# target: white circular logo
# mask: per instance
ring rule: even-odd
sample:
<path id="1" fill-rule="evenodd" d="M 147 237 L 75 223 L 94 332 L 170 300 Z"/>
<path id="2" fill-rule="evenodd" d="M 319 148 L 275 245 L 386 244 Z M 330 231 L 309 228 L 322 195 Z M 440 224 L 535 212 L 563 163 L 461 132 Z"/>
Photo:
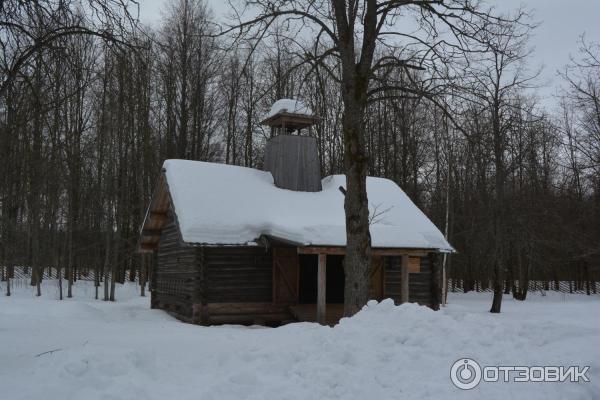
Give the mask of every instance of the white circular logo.
<path id="1" fill-rule="evenodd" d="M 464 358 L 456 361 L 452 366 L 450 373 L 451 379 L 454 385 L 460 389 L 467 390 L 475 388 L 480 382 L 482 378 L 482 371 L 480 365 L 474 360 L 468 358 Z"/>

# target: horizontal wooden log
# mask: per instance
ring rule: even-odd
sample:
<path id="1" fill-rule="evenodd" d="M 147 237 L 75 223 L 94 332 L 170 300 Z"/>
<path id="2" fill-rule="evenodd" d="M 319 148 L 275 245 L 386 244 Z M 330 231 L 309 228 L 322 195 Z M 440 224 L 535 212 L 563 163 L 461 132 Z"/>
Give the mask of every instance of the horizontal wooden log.
<path id="1" fill-rule="evenodd" d="M 255 314 L 280 314 L 285 313 L 287 308 L 286 305 L 267 303 L 210 303 L 206 306 L 210 316 L 217 315 L 232 315 Z"/>
<path id="2" fill-rule="evenodd" d="M 217 325 L 220 324 L 243 324 L 241 325 L 250 324 L 279 323 L 292 320 L 290 313 L 282 313 L 278 314 L 272 313 L 274 314 L 254 314 L 232 315 L 209 315 L 208 320 L 209 324 Z"/>
<path id="3" fill-rule="evenodd" d="M 416 249 L 404 249 L 382 248 L 372 248 L 371 252 L 373 256 L 397 256 L 408 255 L 412 257 L 424 257 L 432 250 Z M 312 254 L 316 255 L 320 254 L 335 255 L 345 255 L 346 251 L 345 247 L 310 246 L 309 246 L 297 247 L 298 254 Z"/>
<path id="4" fill-rule="evenodd" d="M 206 291 L 206 299 L 208 303 L 230 303 L 234 302 L 251 303 L 272 303 L 272 253 L 264 248 L 256 246 L 241 246 L 237 247 L 203 247 L 203 264 L 205 268 L 205 275 L 207 280 Z"/>
<path id="5" fill-rule="evenodd" d="M 257 302 L 264 301 L 264 299 L 272 297 L 270 293 L 266 293 L 266 291 L 261 293 L 251 293 L 243 294 L 234 292 L 225 294 L 221 293 L 215 293 L 207 292 L 207 298 L 214 302 Z"/>

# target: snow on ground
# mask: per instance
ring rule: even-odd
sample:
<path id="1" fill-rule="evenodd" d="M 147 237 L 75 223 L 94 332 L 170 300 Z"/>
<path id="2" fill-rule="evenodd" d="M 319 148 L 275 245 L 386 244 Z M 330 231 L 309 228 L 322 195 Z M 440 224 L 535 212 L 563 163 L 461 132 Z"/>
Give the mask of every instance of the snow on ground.
<path id="1" fill-rule="evenodd" d="M 32 289 L 25 285 L 17 286 L 12 297 L 0 296 L 0 398 L 13 399 L 299 399 L 570 399 L 600 399 L 600 296 L 570 295 L 551 293 L 544 297 L 534 293 L 523 303 L 506 298 L 500 315 L 489 315 L 490 294 L 451 294 L 448 306 L 439 312 L 410 304 L 396 307 L 389 301 L 371 303 L 356 316 L 333 328 L 307 323 L 293 324 L 278 328 L 249 328 L 236 326 L 202 327 L 181 323 L 162 311 L 149 309 L 149 298 L 137 297 L 135 285 L 118 286 L 116 304 L 93 300 L 93 289 L 88 282 L 76 282 L 73 299 L 58 301 L 54 283 L 46 280 L 42 298 L 34 298 Z M 590 365 L 589 383 L 482 383 L 471 391 L 462 391 L 452 386 L 449 376 L 451 364 L 461 357 L 470 357 L 485 365 Z"/>

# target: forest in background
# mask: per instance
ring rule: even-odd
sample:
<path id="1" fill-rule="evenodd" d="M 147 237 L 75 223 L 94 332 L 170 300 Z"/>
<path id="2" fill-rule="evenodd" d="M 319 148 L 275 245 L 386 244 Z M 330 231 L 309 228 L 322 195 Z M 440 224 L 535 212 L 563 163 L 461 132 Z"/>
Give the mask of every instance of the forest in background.
<path id="1" fill-rule="evenodd" d="M 34 271 L 32 284 L 44 268 L 55 267 L 71 282 L 75 270 L 94 270 L 118 280 L 134 278 L 142 262 L 135 250 L 140 226 L 163 161 L 173 157 L 261 168 L 263 146 L 271 133 L 259 124 L 273 102 L 281 98 L 299 98 L 323 119 L 312 131 L 318 142 L 322 175 L 344 173 L 341 128 L 343 107 L 338 84 L 325 69 L 340 66 L 304 63 L 293 45 L 296 38 L 282 25 L 273 27 L 260 44 L 239 42 L 234 46 L 217 33 L 213 14 L 201 0 L 176 0 L 158 26 L 123 29 L 117 40 L 108 40 L 102 35 L 65 35 L 54 39 L 51 46 L 32 46 L 27 32 L 16 30 L 0 33 L 3 68 L 25 48 L 34 49 L 12 80 L 2 80 L 0 95 L 0 266 L 26 266 Z M 591 289 L 600 278 L 600 44 L 582 38 L 572 62 L 561 71 L 563 89 L 550 110 L 535 96 L 536 68 L 529 60 L 528 36 L 534 24 L 501 35 L 494 52 L 470 55 L 474 69 L 455 64 L 447 68 L 469 73 L 430 76 L 427 70 L 380 65 L 372 84 L 373 101 L 369 105 L 366 122 L 369 175 L 393 179 L 444 233 L 458 251 L 447 259 L 448 276 L 462 280 L 467 291 L 476 283 L 489 284 L 497 258 L 506 260 L 507 290 L 521 298 L 529 280 L 559 281 L 569 280 Z M 29 32 L 42 32 L 66 25 L 85 24 L 84 10 L 35 11 L 19 17 Z M 396 81 L 414 90 L 410 95 L 397 93 Z"/>

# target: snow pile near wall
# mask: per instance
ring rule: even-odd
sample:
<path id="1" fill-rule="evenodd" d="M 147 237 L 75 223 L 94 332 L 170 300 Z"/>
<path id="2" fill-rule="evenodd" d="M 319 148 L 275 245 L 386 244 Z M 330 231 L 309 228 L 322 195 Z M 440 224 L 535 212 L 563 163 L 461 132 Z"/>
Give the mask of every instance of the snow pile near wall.
<path id="1" fill-rule="evenodd" d="M 36 299 L 29 288 L 9 298 L 0 296 L 0 379 L 3 399 L 143 399 L 147 400 L 328 399 L 473 399 L 504 400 L 508 398 L 537 399 L 598 399 L 600 395 L 600 320 L 597 316 L 600 296 L 564 295 L 532 296 L 525 304 L 506 299 L 500 316 L 487 313 L 491 300 L 489 294 L 455 295 L 450 297 L 450 305 L 438 313 L 412 304 L 394 306 L 391 301 L 373 302 L 354 317 L 333 328 L 307 323 L 292 324 L 276 329 L 238 326 L 203 327 L 180 323 L 162 311 L 149 309 L 148 298 L 135 297 L 136 286 L 118 287 L 117 293 L 118 303 L 70 299 L 59 302 L 48 292 Z M 462 391 L 454 387 L 449 378 L 451 364 L 462 357 L 470 357 L 485 365 L 590 365 L 589 383 L 482 383 L 474 390 Z M 83 292 L 80 281 L 75 284 L 75 296 Z"/>
<path id="2" fill-rule="evenodd" d="M 312 116 L 313 114 L 312 110 L 306 105 L 302 101 L 293 99 L 280 99 L 275 102 L 272 106 L 269 112 L 266 117 L 269 118 L 281 112 L 295 114 Z"/>
<path id="3" fill-rule="evenodd" d="M 250 168 L 203 162 L 179 160 L 167 160 L 164 164 L 168 184 L 184 241 L 193 243 L 212 244 L 244 244 L 255 241 L 263 234 L 302 245 L 345 246 L 346 241 L 344 205 L 344 196 L 338 187 L 345 187 L 345 176 L 337 175 L 323 178 L 321 192 L 299 192 L 276 188 L 271 173 Z M 395 247 L 452 250 L 437 228 L 395 183 L 387 179 L 368 177 L 367 188 L 372 222 L 370 228 L 373 247 Z"/>

